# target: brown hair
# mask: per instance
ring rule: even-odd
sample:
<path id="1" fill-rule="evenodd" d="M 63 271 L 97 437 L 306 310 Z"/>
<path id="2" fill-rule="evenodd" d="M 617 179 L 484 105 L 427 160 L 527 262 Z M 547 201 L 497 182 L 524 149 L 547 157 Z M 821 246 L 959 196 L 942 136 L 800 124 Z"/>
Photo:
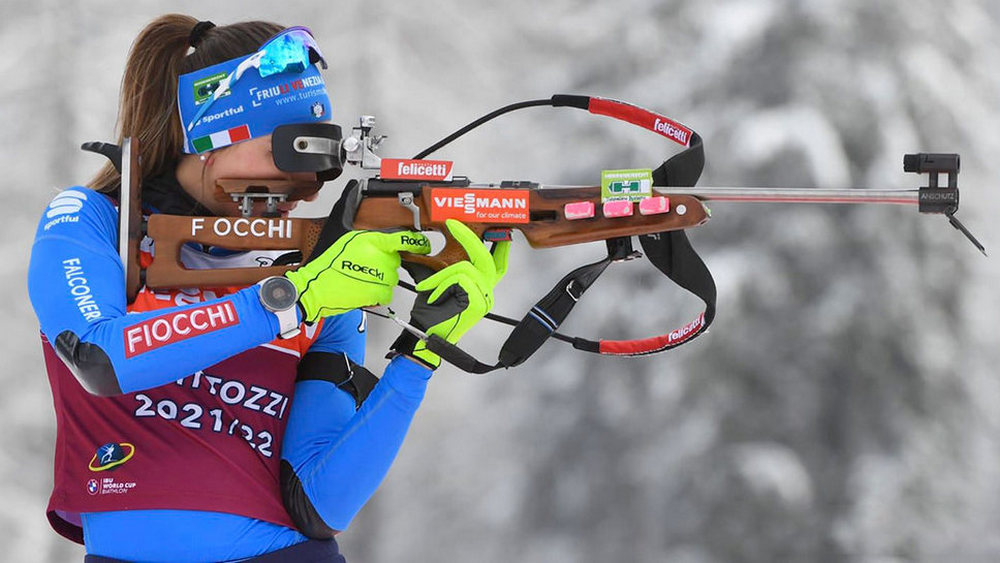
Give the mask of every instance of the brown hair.
<path id="1" fill-rule="evenodd" d="M 137 138 L 144 177 L 165 173 L 180 156 L 183 145 L 183 132 L 177 110 L 177 83 L 180 75 L 252 53 L 269 38 L 285 28 L 275 23 L 259 21 L 242 22 L 218 27 L 203 26 L 196 47 L 190 54 L 192 33 L 199 20 L 183 14 L 168 14 L 159 17 L 148 24 L 133 42 L 122 79 L 116 133 L 119 145 L 125 137 Z M 87 185 L 98 191 L 110 191 L 119 187 L 120 175 L 108 162 Z"/>

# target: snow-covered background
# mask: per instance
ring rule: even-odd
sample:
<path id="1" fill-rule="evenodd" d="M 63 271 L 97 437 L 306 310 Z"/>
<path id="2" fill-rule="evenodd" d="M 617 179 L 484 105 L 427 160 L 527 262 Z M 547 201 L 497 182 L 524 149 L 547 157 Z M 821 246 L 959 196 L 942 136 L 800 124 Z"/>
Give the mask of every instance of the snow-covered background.
<path id="1" fill-rule="evenodd" d="M 390 477 L 340 541 L 350 561 L 713 562 L 744 561 L 990 561 L 1000 559 L 1000 363 L 998 261 L 982 257 L 942 217 L 920 216 L 912 208 L 784 206 L 716 204 L 712 222 L 690 234 L 719 283 L 719 314 L 710 334 L 674 352 L 641 360 L 598 359 L 553 342 L 518 370 L 482 377 L 440 369 Z M 331 65 L 326 75 L 338 123 L 349 128 L 360 113 L 376 114 L 388 156 L 410 156 L 457 127 L 506 103 L 564 93 L 598 94 L 651 108 L 690 124 L 707 140 L 705 185 L 917 187 L 918 178 L 900 171 L 903 152 L 959 152 L 963 157 L 961 217 L 991 251 L 1000 252 L 1000 5 L 990 0 L 643 0 L 268 2 L 4 0 L 0 8 L 0 167 L 6 177 L 8 210 L 0 226 L 3 354 L 0 402 L 0 535 L 8 561 L 74 561 L 84 552 L 51 532 L 43 516 L 51 481 L 54 415 L 25 284 L 26 259 L 38 214 L 57 190 L 90 178 L 100 159 L 76 149 L 82 141 L 111 138 L 122 67 L 132 38 L 155 15 L 175 10 L 220 23 L 256 18 L 312 26 Z M 577 111 L 531 109 L 504 118 L 440 153 L 475 180 L 529 179 L 556 184 L 594 184 L 601 169 L 656 166 L 673 148 L 658 136 Z M 640 261 L 613 267 L 571 316 L 567 329 L 608 337 L 647 335 L 688 321 L 699 304 Z M 522 240 L 515 248 L 510 275 L 498 288 L 497 311 L 518 316 L 568 269 L 601 256 L 601 245 L 532 252 Z M 504 331 L 483 325 L 465 340 L 481 357 L 494 353 Z M 396 329 L 373 322 L 368 359 L 377 370 Z M 301 215 L 324 217 L 342 181 Z"/>

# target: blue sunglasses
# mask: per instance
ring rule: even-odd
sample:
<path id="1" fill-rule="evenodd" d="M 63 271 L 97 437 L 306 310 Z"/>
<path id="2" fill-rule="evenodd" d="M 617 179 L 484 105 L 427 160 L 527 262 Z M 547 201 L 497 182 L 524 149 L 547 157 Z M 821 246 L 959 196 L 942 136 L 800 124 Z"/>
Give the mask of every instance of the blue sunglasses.
<path id="1" fill-rule="evenodd" d="M 284 30 L 265 42 L 261 49 L 241 61 L 237 68 L 218 84 L 211 98 L 205 101 L 187 127 L 189 133 L 214 102 L 227 93 L 248 69 L 256 68 L 261 78 L 284 73 L 302 73 L 312 64 L 320 64 L 323 70 L 327 68 L 327 64 L 311 32 L 307 27 L 297 26 Z"/>

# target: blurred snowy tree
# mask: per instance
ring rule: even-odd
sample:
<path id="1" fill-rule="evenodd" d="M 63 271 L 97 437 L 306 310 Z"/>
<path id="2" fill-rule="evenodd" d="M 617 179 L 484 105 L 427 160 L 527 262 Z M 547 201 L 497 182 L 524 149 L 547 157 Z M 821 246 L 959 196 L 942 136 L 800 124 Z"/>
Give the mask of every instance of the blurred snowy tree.
<path id="1" fill-rule="evenodd" d="M 984 260 L 939 217 L 919 217 L 911 208 L 715 205 L 713 222 L 690 235 L 719 283 L 719 315 L 711 333 L 673 353 L 642 360 L 607 360 L 550 344 L 526 365 L 506 374 L 477 379 L 444 367 L 439 373 L 387 483 L 340 541 L 350 560 L 522 561 L 809 561 L 996 560 L 1000 547 L 991 532 L 1000 522 L 1000 393 L 995 260 Z M 245 2 L 217 7 L 186 0 L 170 8 L 221 23 L 250 18 L 311 25 L 332 64 L 327 76 L 340 125 L 350 126 L 359 113 L 377 114 L 389 155 L 410 155 L 471 119 L 505 103 L 559 93 L 583 93 L 627 100 L 676 117 L 705 136 L 708 162 L 702 185 L 915 187 L 917 180 L 900 172 L 903 152 L 961 152 L 964 220 L 991 247 L 999 240 L 997 178 L 1000 35 L 1000 7 L 988 0 L 786 0 L 454 2 L 326 4 Z M 17 298 L 4 307 L 5 394 L 0 407 L 6 427 L 0 459 L 6 501 L 0 515 L 13 560 L 72 560 L 82 552 L 50 532 L 43 514 L 51 476 L 54 424 L 33 317 L 24 292 L 24 260 L 38 214 L 56 189 L 89 178 L 98 162 L 74 148 L 82 141 L 110 137 L 125 50 L 140 28 L 164 9 L 158 2 L 7 3 L 0 8 L 6 82 L 0 86 L 3 164 L 17 202 L 2 227 L 4 253 L 13 265 L 0 279 Z M 441 154 L 477 180 L 530 178 L 549 183 L 593 183 L 602 168 L 656 165 L 671 149 L 657 137 L 567 110 L 530 110 L 478 131 Z M 574 312 L 566 329 L 588 335 L 648 335 L 688 321 L 698 305 L 643 263 L 615 265 Z M 497 296 L 502 312 L 522 312 L 566 271 L 599 256 L 599 246 L 531 253 L 521 244 Z M 481 326 L 467 337 L 468 346 L 483 356 L 494 352 L 504 331 Z M 368 362 L 377 367 L 395 329 L 374 324 Z M 332 188 L 303 215 L 323 215 L 338 191 Z"/>

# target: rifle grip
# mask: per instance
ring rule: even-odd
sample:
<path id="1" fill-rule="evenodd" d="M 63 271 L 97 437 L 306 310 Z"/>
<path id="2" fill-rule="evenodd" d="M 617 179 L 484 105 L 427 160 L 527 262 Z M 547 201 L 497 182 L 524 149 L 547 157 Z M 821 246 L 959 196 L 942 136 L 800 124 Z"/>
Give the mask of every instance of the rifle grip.
<path id="1" fill-rule="evenodd" d="M 469 259 L 468 255 L 460 243 L 451 236 L 444 224 L 432 224 L 428 226 L 444 235 L 445 245 L 437 254 L 429 255 L 421 255 L 404 252 L 400 253 L 402 260 L 429 268 L 435 272 L 439 271 L 450 265 Z M 466 225 L 482 239 L 483 235 L 487 229 L 484 224 L 468 223 Z"/>

